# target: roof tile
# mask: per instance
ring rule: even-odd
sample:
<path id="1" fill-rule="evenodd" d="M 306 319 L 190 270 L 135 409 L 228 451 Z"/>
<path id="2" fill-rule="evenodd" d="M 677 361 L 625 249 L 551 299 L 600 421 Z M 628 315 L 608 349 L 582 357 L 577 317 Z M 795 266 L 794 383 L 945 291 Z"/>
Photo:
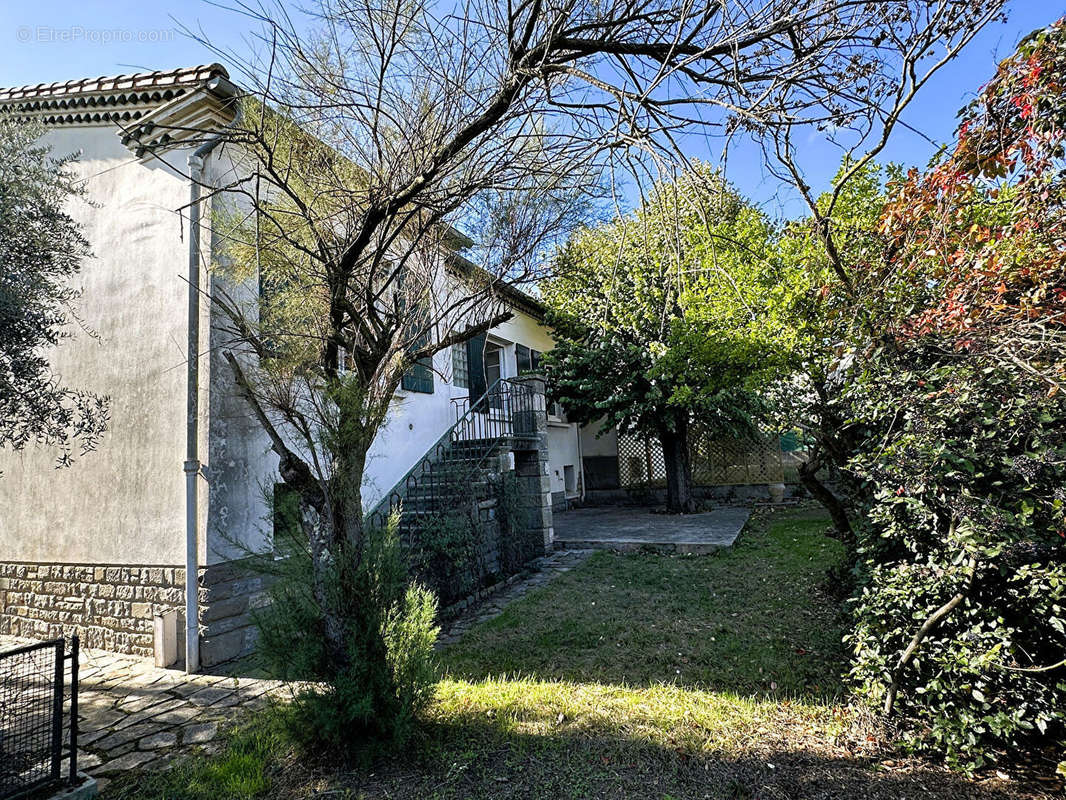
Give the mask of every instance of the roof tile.
<path id="1" fill-rule="evenodd" d="M 127 91 L 141 91 L 158 87 L 167 88 L 190 86 L 198 84 L 217 76 L 228 78 L 228 72 L 221 64 L 213 63 L 207 65 L 123 75 L 77 79 L 64 82 L 44 83 L 18 87 L 0 88 L 0 103 L 15 103 L 26 102 L 36 98 L 59 98 L 91 94 L 96 95 Z"/>

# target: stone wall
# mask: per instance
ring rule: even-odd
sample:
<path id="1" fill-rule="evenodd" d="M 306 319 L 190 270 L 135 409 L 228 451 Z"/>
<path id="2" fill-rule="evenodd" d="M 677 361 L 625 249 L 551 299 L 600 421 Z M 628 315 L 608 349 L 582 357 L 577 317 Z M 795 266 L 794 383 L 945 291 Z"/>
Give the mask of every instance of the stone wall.
<path id="1" fill-rule="evenodd" d="M 550 553 L 553 546 L 552 495 L 547 426 L 544 379 L 534 376 L 520 379 L 533 389 L 536 400 L 532 409 L 516 412 L 514 422 L 515 430 L 534 434 L 524 449 L 515 448 L 514 455 L 519 507 L 523 516 L 526 535 L 535 540 L 542 548 L 538 555 Z"/>
<path id="2" fill-rule="evenodd" d="M 78 634 L 83 646 L 151 658 L 154 651 L 154 616 L 174 610 L 183 618 L 185 570 L 181 567 L 77 564 L 36 564 L 0 562 L 0 634 L 42 639 Z M 264 578 L 250 574 L 239 561 L 202 568 L 199 574 L 201 613 L 201 661 L 206 667 L 250 652 L 255 642 L 255 632 L 248 611 L 264 598 Z M 183 642 L 184 621 L 179 626 L 179 653 Z"/>

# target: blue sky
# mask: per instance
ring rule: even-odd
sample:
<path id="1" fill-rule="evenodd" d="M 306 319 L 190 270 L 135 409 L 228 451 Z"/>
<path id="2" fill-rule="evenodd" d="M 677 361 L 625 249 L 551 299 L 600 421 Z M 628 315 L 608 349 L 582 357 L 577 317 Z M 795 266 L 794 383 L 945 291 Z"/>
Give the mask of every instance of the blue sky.
<path id="1" fill-rule="evenodd" d="M 208 49 L 176 31 L 175 18 L 188 27 L 203 29 L 211 39 L 228 48 L 243 50 L 249 27 L 242 17 L 204 2 L 153 0 L 97 2 L 90 0 L 35 0 L 0 4 L 0 86 L 13 86 L 198 64 L 217 59 Z M 1008 23 L 989 25 L 959 58 L 944 68 L 922 92 L 906 113 L 905 121 L 940 143 L 950 139 L 955 126 L 955 113 L 993 73 L 997 61 L 1010 53 L 1021 36 L 1066 14 L 1066 0 L 1010 0 Z M 769 213 L 790 216 L 800 212 L 800 206 L 764 170 L 754 149 L 741 147 L 731 151 L 727 175 L 745 193 L 764 205 Z M 837 168 L 838 153 L 812 134 L 804 158 L 810 182 L 818 189 L 824 188 Z M 888 147 L 883 159 L 923 166 L 934 152 L 932 144 L 900 127 Z M 693 155 L 715 160 L 720 156 L 719 143 L 689 140 Z"/>

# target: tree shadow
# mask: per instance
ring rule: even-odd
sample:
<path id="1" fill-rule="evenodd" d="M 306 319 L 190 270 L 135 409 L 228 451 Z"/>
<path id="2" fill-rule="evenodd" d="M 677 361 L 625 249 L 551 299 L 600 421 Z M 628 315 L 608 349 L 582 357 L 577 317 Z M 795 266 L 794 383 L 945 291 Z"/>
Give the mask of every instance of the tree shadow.
<path id="1" fill-rule="evenodd" d="M 874 761 L 845 753 L 844 749 L 814 744 L 792 748 L 775 739 L 746 748 L 740 756 L 717 750 L 712 742 L 704 752 L 691 752 L 625 736 L 604 736 L 560 722 L 554 731 L 534 733 L 512 730 L 488 718 L 461 715 L 425 726 L 418 739 L 400 755 L 380 758 L 374 767 L 332 774 L 324 781 L 329 790 L 346 789 L 356 796 L 402 798 L 457 798 L 507 800 L 554 798 L 634 798 L 662 800 L 686 798 L 719 798 L 733 800 L 801 800 L 856 798 L 899 800 L 935 798 L 994 800 L 1013 798 L 1050 798 L 1052 790 L 996 778 L 979 781 L 919 762 L 889 769 Z"/>

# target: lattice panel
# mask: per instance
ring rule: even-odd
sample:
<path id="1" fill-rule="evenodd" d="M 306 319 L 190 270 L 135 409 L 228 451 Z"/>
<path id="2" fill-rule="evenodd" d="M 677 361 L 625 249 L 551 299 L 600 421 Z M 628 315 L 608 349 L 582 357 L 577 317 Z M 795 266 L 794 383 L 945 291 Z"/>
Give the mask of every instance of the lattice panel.
<path id="1" fill-rule="evenodd" d="M 698 434 L 691 437 L 690 454 L 694 484 L 707 486 L 728 485 L 758 485 L 784 482 L 780 448 L 776 438 L 759 441 L 712 438 Z"/>
<path id="2" fill-rule="evenodd" d="M 776 438 L 758 441 L 712 438 L 694 430 L 690 442 L 690 457 L 694 485 L 704 486 L 733 485 L 758 485 L 784 482 L 785 472 L 781 451 Z M 619 483 L 623 488 L 638 487 L 660 488 L 666 485 L 665 462 L 661 445 L 656 437 L 646 437 L 630 434 L 619 434 L 618 439 L 618 459 Z"/>
<path id="3" fill-rule="evenodd" d="M 618 438 L 618 469 L 620 485 L 625 488 L 640 486 L 649 487 L 664 487 L 666 483 L 665 462 L 661 445 L 656 437 L 646 437 L 619 433 Z"/>

